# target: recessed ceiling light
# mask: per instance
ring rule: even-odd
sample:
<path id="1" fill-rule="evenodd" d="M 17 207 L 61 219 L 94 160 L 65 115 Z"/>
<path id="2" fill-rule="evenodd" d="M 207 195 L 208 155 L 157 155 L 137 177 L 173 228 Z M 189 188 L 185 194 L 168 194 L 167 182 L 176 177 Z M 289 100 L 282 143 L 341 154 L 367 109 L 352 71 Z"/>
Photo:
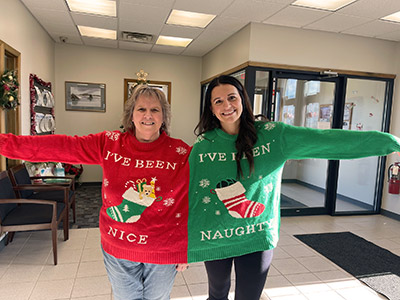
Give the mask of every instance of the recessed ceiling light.
<path id="1" fill-rule="evenodd" d="M 109 0 L 66 0 L 70 11 L 77 12 L 93 14 L 114 17 L 116 17 L 116 2 Z"/>
<path id="2" fill-rule="evenodd" d="M 325 0 L 323 1 L 319 0 L 297 0 L 290 5 L 292 5 L 305 7 L 319 9 L 333 11 L 335 11 L 351 3 L 357 1 L 355 0 Z"/>
<path id="3" fill-rule="evenodd" d="M 82 26 L 78 25 L 78 28 L 82 36 L 93 37 L 97 38 L 110 39 L 116 40 L 117 34 L 115 30 L 111 30 L 99 28 L 84 26 Z"/>
<path id="4" fill-rule="evenodd" d="M 395 22 L 400 22 L 400 11 L 398 12 L 397 12 L 387 16 L 380 18 L 383 20 Z"/>
<path id="5" fill-rule="evenodd" d="M 190 43 L 192 40 L 193 39 L 176 37 L 166 36 L 159 36 L 158 40 L 157 38 L 156 44 L 161 45 L 173 46 L 180 47 L 187 47 Z"/>
<path id="6" fill-rule="evenodd" d="M 191 12 L 179 10 L 172 10 L 171 13 L 168 18 L 166 24 L 175 25 L 176 25 L 205 28 L 216 16 L 216 15 L 207 14 Z"/>

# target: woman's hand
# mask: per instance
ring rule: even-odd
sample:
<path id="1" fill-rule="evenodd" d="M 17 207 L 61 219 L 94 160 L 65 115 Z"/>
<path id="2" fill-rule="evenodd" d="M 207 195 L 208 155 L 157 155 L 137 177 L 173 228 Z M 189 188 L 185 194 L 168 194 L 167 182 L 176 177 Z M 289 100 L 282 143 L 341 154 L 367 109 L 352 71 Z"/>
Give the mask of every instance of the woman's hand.
<path id="1" fill-rule="evenodd" d="M 189 265 L 187 264 L 177 264 L 176 266 L 176 270 L 179 272 L 181 272 L 187 269 L 188 267 L 189 269 Z"/>

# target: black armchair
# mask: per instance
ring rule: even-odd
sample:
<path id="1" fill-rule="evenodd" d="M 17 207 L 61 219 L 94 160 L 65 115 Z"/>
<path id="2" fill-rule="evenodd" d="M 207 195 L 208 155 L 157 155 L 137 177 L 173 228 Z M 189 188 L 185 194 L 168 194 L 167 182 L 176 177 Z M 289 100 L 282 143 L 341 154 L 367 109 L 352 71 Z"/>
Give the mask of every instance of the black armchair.
<path id="1" fill-rule="evenodd" d="M 76 221 L 75 186 L 75 180 L 74 176 L 50 176 L 30 177 L 25 165 L 23 163 L 10 168 L 9 172 L 12 183 L 17 193 L 17 197 L 29 199 L 37 199 L 54 200 L 60 203 L 65 203 L 68 209 L 72 209 L 74 224 Z M 43 183 L 32 183 L 32 180 L 41 180 Z M 69 227 L 69 213 L 67 213 L 67 221 L 66 223 Z M 46 183 L 46 179 L 49 183 Z"/>
<path id="2" fill-rule="evenodd" d="M 63 203 L 59 203 L 55 201 L 36 199 L 17 199 L 9 175 L 7 171 L 0 172 L 0 233 L 8 232 L 8 239 L 11 243 L 15 232 L 24 231 L 51 229 L 52 233 L 52 240 L 54 264 L 57 265 L 57 232 L 58 224 L 62 221 L 65 225 L 67 221 L 68 207 Z M 68 239 L 68 226 L 64 226 L 64 241 Z"/>

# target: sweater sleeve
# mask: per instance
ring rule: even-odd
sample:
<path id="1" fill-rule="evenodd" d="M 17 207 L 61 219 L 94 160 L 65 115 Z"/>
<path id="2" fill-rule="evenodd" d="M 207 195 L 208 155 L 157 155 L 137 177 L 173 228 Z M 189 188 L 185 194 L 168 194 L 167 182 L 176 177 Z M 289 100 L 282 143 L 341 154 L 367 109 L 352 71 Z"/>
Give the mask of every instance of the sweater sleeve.
<path id="1" fill-rule="evenodd" d="M 39 162 L 54 161 L 74 164 L 78 163 L 89 164 L 101 164 L 102 152 L 104 142 L 103 133 L 99 133 L 80 137 L 78 136 L 56 135 L 30 136 L 18 136 L 11 134 L 0 134 L 0 154 L 12 159 L 19 159 L 34 162 Z"/>
<path id="2" fill-rule="evenodd" d="M 339 129 L 325 129 L 325 130 L 291 126 L 285 124 L 282 133 L 282 152 L 287 159 L 300 159 L 315 158 L 336 160 L 343 159 L 353 159 L 371 156 L 383 156 L 391 153 L 400 151 L 400 139 L 388 133 L 376 131 L 351 131 Z"/>

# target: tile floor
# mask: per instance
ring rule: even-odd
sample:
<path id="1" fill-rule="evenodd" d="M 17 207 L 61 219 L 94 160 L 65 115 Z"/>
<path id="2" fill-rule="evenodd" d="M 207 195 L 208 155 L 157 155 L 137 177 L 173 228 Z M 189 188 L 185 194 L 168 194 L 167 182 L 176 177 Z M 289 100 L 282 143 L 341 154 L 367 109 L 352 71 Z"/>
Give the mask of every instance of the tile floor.
<path id="1" fill-rule="evenodd" d="M 334 217 L 329 216 L 287 217 L 282 218 L 281 239 L 275 252 L 271 270 L 261 300 L 295 300 L 316 299 L 333 300 L 386 299 L 377 294 L 341 269 L 293 237 L 294 234 L 327 232 L 350 231 L 400 255 L 400 222 L 379 215 L 368 216 Z M 60 231 L 58 247 L 59 262 L 57 266 L 53 266 L 50 235 L 48 231 L 16 234 L 14 241 L 0 251 L 0 299 L 43 300 L 63 299 L 112 300 L 111 288 L 103 265 L 99 242 L 99 232 L 97 228 L 71 229 L 69 241 L 64 242 Z M 206 273 L 202 263 L 191 264 L 190 268 L 177 276 L 171 296 L 171 300 L 205 300 L 207 296 L 207 284 Z M 234 299 L 233 288 L 230 299 Z"/>

